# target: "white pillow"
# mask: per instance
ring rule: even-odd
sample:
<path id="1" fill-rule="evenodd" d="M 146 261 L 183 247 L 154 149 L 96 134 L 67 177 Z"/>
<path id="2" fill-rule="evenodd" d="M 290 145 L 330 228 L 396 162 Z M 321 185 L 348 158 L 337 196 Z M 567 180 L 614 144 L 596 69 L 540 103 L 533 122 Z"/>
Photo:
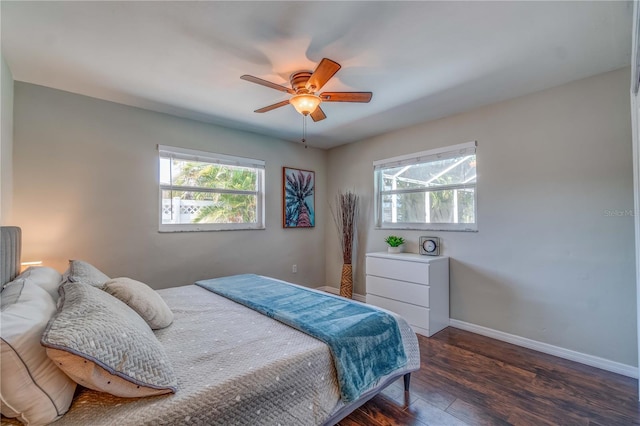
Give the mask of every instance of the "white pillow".
<path id="1" fill-rule="evenodd" d="M 47 290 L 33 283 L 33 281 L 44 282 L 43 275 L 54 275 L 49 271 L 35 273 L 36 277 L 29 275 L 31 279 L 20 276 L 4 288 L 2 296 L 9 290 L 17 294 L 14 302 L 3 306 L 0 316 L 1 345 L 0 384 L 0 410 L 4 416 L 18 419 L 22 422 L 31 425 L 40 425 L 52 422 L 66 413 L 72 401 L 76 384 L 68 377 L 47 357 L 45 348 L 39 342 L 47 324 L 56 311 L 56 303 Z"/>
<path id="2" fill-rule="evenodd" d="M 69 260 L 69 281 L 74 282 L 80 282 L 91 285 L 95 287 L 101 288 L 104 283 L 110 279 L 110 278 L 94 266 L 87 262 L 79 260 Z"/>
<path id="3" fill-rule="evenodd" d="M 169 307 L 159 294 L 149 286 L 144 283 L 125 277 L 111 279 L 103 285 L 102 289 L 126 304 L 142 317 L 153 330 L 164 328 L 170 325 L 173 320 L 173 314 Z"/>
<path id="4" fill-rule="evenodd" d="M 57 303 L 59 296 L 58 290 L 63 281 L 63 276 L 56 270 L 50 267 L 36 266 L 32 266 L 27 269 L 18 276 L 12 283 L 14 283 L 20 280 L 25 280 L 25 284 L 30 285 L 36 285 L 42 288 L 48 292 Z"/>

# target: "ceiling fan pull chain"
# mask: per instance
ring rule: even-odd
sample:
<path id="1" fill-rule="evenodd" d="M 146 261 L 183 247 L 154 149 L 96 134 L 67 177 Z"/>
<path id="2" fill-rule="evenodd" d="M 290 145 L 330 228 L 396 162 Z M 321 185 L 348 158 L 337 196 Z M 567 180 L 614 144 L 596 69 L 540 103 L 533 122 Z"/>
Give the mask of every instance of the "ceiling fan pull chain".
<path id="1" fill-rule="evenodd" d="M 307 147 L 306 140 L 306 115 L 303 115 L 303 134 L 301 142 L 304 144 L 306 150 Z"/>

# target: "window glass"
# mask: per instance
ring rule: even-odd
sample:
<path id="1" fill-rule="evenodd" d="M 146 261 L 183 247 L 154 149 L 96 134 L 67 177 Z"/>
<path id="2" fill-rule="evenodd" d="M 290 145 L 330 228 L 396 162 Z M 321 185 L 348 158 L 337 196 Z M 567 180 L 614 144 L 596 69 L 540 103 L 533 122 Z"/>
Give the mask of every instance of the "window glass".
<path id="1" fill-rule="evenodd" d="M 382 228 L 449 230 L 457 230 L 472 231 L 477 230 L 476 187 L 477 180 L 476 163 L 476 146 L 474 142 L 446 148 L 378 161 L 374 162 L 374 176 L 376 187 L 376 226 Z"/>
<path id="2" fill-rule="evenodd" d="M 255 160 L 167 147 L 161 147 L 159 164 L 161 202 L 160 231 L 188 231 L 242 229 L 259 229 L 264 228 L 263 206 L 264 202 L 264 192 L 263 187 L 264 165 L 260 160 Z"/>

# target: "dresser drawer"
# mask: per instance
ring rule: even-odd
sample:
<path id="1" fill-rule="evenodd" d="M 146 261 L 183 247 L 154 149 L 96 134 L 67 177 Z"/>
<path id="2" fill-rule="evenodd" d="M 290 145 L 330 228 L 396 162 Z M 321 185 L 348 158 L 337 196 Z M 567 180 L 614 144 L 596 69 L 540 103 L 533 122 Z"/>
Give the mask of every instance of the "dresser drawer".
<path id="1" fill-rule="evenodd" d="M 401 261 L 390 259 L 372 257 L 368 256 L 366 259 L 366 274 L 375 276 L 416 283 L 425 285 L 429 284 L 429 264 L 425 263 L 408 261 Z"/>
<path id="2" fill-rule="evenodd" d="M 389 310 L 398 314 L 404 318 L 410 325 L 419 327 L 428 330 L 429 328 L 429 309 L 424 307 L 409 304 L 390 299 L 385 298 L 370 294 L 367 294 L 366 299 L 367 303 Z"/>
<path id="3" fill-rule="evenodd" d="M 429 307 L 429 286 L 402 281 L 392 280 L 391 279 L 368 275 L 366 283 L 367 287 L 367 294 L 371 294 L 395 300 L 425 307 Z"/>

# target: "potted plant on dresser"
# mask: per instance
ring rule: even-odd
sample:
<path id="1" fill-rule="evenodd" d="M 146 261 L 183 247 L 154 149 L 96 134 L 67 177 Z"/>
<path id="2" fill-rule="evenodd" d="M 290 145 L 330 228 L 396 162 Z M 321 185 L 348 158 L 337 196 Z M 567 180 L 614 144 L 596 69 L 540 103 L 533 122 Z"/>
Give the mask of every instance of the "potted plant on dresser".
<path id="1" fill-rule="evenodd" d="M 403 237 L 395 236 L 391 235 L 386 238 L 385 241 L 388 245 L 388 252 L 391 253 L 401 253 L 402 251 L 403 245 L 405 241 Z"/>

